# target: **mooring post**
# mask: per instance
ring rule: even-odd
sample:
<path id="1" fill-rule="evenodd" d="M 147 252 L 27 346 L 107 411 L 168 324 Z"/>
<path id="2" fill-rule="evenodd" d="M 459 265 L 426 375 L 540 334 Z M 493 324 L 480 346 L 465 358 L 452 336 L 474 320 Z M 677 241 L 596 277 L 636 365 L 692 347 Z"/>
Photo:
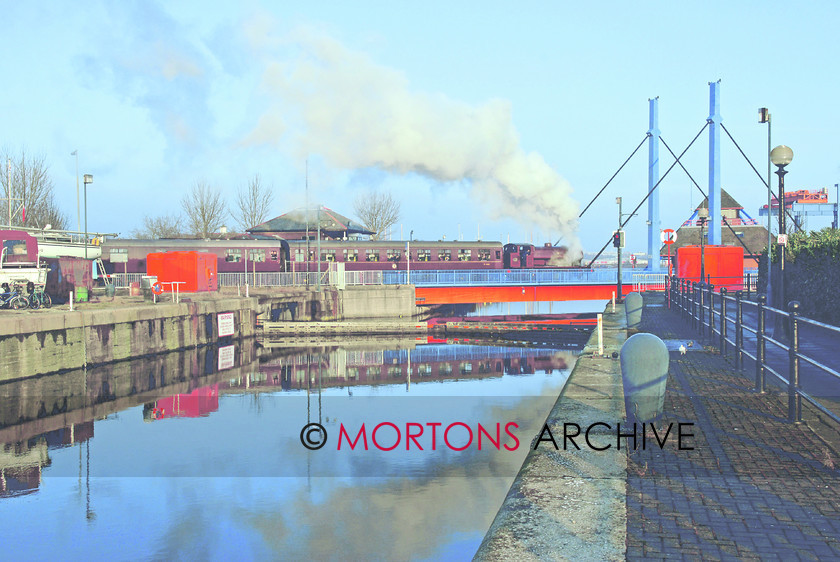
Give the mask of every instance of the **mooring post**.
<path id="1" fill-rule="evenodd" d="M 647 422 L 656 418 L 663 412 L 669 365 L 669 353 L 664 342 L 655 335 L 647 333 L 637 333 L 628 338 L 622 346 L 620 353 L 620 362 L 625 391 L 625 406 L 628 418 L 635 422 Z"/>
<path id="2" fill-rule="evenodd" d="M 641 323 L 642 312 L 643 308 L 643 299 L 640 293 L 636 292 L 630 292 L 624 300 L 625 304 L 626 323 L 628 329 L 638 329 Z"/>
<path id="3" fill-rule="evenodd" d="M 598 312 L 597 317 L 598 343 L 598 355 L 603 357 L 603 323 L 602 314 Z"/>

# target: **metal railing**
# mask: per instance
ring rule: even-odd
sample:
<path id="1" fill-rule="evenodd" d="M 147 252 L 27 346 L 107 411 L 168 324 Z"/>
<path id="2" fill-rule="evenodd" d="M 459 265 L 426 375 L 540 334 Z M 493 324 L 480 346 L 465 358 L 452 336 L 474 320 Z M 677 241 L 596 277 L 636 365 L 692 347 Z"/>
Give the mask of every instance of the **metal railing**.
<path id="1" fill-rule="evenodd" d="M 608 284 L 615 283 L 617 279 L 616 268 L 597 268 L 595 269 L 505 269 L 483 270 L 411 270 L 410 275 L 410 283 L 422 287 L 449 286 L 494 286 L 517 285 L 567 285 Z M 405 284 L 407 280 L 406 271 L 383 271 L 383 284 Z M 622 281 L 628 284 L 632 282 L 634 271 L 625 269 L 622 273 Z"/>
<path id="2" fill-rule="evenodd" d="M 560 286 L 564 285 L 615 284 L 617 280 L 616 268 L 596 268 L 592 269 L 507 269 L 485 270 L 411 270 L 410 275 L 410 284 L 422 287 L 536 285 Z M 256 287 L 303 286 L 316 286 L 318 272 L 238 272 L 218 274 L 219 287 L 232 287 L 248 285 Z M 327 286 L 360 285 L 397 285 L 409 283 L 409 273 L 403 270 L 365 271 L 342 271 L 333 267 L 321 273 L 321 284 Z M 624 268 L 622 272 L 622 282 L 627 285 L 633 284 L 634 290 L 665 290 L 667 273 L 642 273 L 638 270 Z M 144 274 L 140 273 L 112 274 L 118 288 L 128 287 L 130 282 L 139 282 Z"/>
<path id="3" fill-rule="evenodd" d="M 840 380 L 840 372 L 803 353 L 800 349 L 800 328 L 803 323 L 840 335 L 840 328 L 800 316 L 798 300 L 789 302 L 787 311 L 767 306 L 765 294 L 758 294 L 755 301 L 745 299 L 746 291 L 736 290 L 733 295 L 726 287 L 721 288 L 716 295 L 714 285 L 672 277 L 667 280 L 666 301 L 669 309 L 678 311 L 701 335 L 717 345 L 722 356 L 727 356 L 731 350 L 734 355 L 736 368 L 744 369 L 744 355 L 754 361 L 755 367 L 754 391 L 761 393 L 766 392 L 766 374 L 770 374 L 786 387 L 788 395 L 788 420 L 799 423 L 802 419 L 802 398 L 835 422 L 840 424 L 840 417 L 801 389 L 800 371 L 801 360 Z M 768 363 L 767 344 L 773 345 L 787 354 L 787 372 L 782 374 L 783 368 L 774 368 Z M 744 306 L 756 309 L 755 322 L 752 326 L 744 318 Z M 775 315 L 777 327 L 772 337 L 768 332 L 767 312 Z M 746 346 L 745 332 L 754 336 L 754 345 Z M 735 334 L 729 333 L 730 324 Z"/>
<path id="4" fill-rule="evenodd" d="M 664 291 L 666 287 L 667 273 L 635 273 L 632 279 L 633 291 L 639 292 L 644 291 Z"/>
<path id="5" fill-rule="evenodd" d="M 146 273 L 114 273 L 109 276 L 114 283 L 116 288 L 129 288 L 131 283 L 140 283 L 142 278 Z"/>

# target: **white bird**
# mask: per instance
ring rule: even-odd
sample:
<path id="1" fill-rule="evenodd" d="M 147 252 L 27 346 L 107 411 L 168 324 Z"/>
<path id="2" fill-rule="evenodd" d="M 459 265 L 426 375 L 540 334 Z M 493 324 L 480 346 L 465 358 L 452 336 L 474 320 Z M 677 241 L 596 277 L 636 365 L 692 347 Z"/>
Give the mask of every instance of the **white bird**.
<path id="1" fill-rule="evenodd" d="M 685 355 L 687 350 L 684 344 L 681 344 L 679 348 L 679 351 L 681 355 Z"/>

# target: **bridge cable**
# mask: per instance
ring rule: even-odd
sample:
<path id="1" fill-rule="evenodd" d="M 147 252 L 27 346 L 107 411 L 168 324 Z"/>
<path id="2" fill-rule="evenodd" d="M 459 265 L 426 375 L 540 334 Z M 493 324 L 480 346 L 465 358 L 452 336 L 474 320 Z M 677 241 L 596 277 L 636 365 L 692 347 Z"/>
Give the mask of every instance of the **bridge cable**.
<path id="1" fill-rule="evenodd" d="M 612 176 L 587 205 L 580 213 L 578 218 L 581 218 L 583 215 L 595 201 L 602 193 L 611 182 L 641 147 L 650 136 L 653 136 L 649 132 L 646 135 L 632 153 L 616 171 Z"/>
<path id="2" fill-rule="evenodd" d="M 723 223 L 727 227 L 734 237 L 750 255 L 755 255 L 754 253 L 734 231 L 731 225 L 727 222 L 725 217 L 722 217 Z M 697 188 L 703 196 L 705 198 L 709 197 L 694 179 L 687 169 L 686 169 L 680 161 L 680 166 L 687 175 L 691 181 Z M 677 157 L 667 144 L 664 139 L 660 135 L 660 140 L 675 159 Z"/>
<path id="3" fill-rule="evenodd" d="M 770 190 L 771 196 L 775 197 L 778 203 L 780 203 L 780 199 L 775 193 L 772 188 L 756 169 L 752 163 L 735 140 L 723 124 L 721 123 L 722 128 L 751 167 L 759 177 L 763 185 Z M 790 218 L 792 223 L 797 229 L 801 233 L 802 229 L 797 223 L 795 219 L 789 211 L 785 208 L 786 215 Z M 770 215 L 771 208 L 768 208 L 768 215 Z"/>
<path id="4" fill-rule="evenodd" d="M 661 177 L 629 215 L 626 220 L 620 223 L 620 228 L 624 227 L 636 213 L 659 185 L 677 164 L 681 158 L 700 136 L 709 124 L 708 120 L 698 133 L 686 147 L 675 161 Z M 612 240 L 612 236 L 590 262 L 587 268 L 591 268 L 594 262 L 606 249 Z"/>

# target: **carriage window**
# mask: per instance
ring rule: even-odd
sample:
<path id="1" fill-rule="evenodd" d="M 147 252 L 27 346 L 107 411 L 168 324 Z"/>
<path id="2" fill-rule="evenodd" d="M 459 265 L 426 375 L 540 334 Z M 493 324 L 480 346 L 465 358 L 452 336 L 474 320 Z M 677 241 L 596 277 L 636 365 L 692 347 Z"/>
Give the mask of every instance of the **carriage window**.
<path id="1" fill-rule="evenodd" d="M 358 250 L 354 249 L 349 250 L 345 249 L 344 252 L 344 262 L 358 262 Z"/>
<path id="2" fill-rule="evenodd" d="M 321 255 L 321 262 L 325 261 L 334 262 L 336 255 L 336 249 L 329 249 L 327 250 L 322 250 Z"/>
<path id="3" fill-rule="evenodd" d="M 443 249 L 438 251 L 438 260 L 441 261 L 451 261 L 451 250 L 449 249 Z"/>
<path id="4" fill-rule="evenodd" d="M 256 262 L 265 262 L 265 250 L 249 250 L 249 260 Z"/>
<path id="5" fill-rule="evenodd" d="M 124 263 L 128 261 L 128 252 L 127 248 L 112 248 L 110 251 L 110 261 L 113 263 Z"/>
<path id="6" fill-rule="evenodd" d="M 377 250 L 373 250 L 369 249 L 366 253 L 366 261 L 371 262 L 378 262 L 380 259 L 380 253 L 378 249 Z"/>
<path id="7" fill-rule="evenodd" d="M 418 373 L 422 376 L 428 376 L 432 374 L 432 368 L 430 364 L 428 364 L 422 363 L 424 364 L 419 364 L 417 368 Z"/>
<path id="8" fill-rule="evenodd" d="M 451 363 L 441 363 L 439 367 L 438 371 L 440 375 L 448 375 L 452 373 L 452 367 Z"/>
<path id="9" fill-rule="evenodd" d="M 421 249 L 417 251 L 417 261 L 426 262 L 431 260 L 431 249 Z"/>
<path id="10" fill-rule="evenodd" d="M 270 253 L 270 257 L 271 261 L 278 261 L 278 253 L 276 250 L 272 250 Z"/>
<path id="11" fill-rule="evenodd" d="M 469 249 L 460 249 L 458 255 L 459 262 L 460 261 L 470 261 L 471 257 L 471 250 Z"/>
<path id="12" fill-rule="evenodd" d="M 226 252 L 226 256 L 225 261 L 228 262 L 241 262 L 241 249 L 228 249 Z"/>
<path id="13" fill-rule="evenodd" d="M 304 262 L 306 259 L 306 255 L 305 248 L 300 247 L 295 249 L 295 261 L 298 262 Z"/>
<path id="14" fill-rule="evenodd" d="M 3 247 L 7 256 L 16 255 L 27 255 L 26 246 L 26 240 L 3 240 Z"/>
<path id="15" fill-rule="evenodd" d="M 402 253 L 400 249 L 388 249 L 387 252 L 387 259 L 390 261 L 399 261 L 401 258 Z"/>
<path id="16" fill-rule="evenodd" d="M 497 260 L 501 258 L 501 251 L 497 250 L 496 249 L 495 255 L 496 253 L 496 258 Z"/>

